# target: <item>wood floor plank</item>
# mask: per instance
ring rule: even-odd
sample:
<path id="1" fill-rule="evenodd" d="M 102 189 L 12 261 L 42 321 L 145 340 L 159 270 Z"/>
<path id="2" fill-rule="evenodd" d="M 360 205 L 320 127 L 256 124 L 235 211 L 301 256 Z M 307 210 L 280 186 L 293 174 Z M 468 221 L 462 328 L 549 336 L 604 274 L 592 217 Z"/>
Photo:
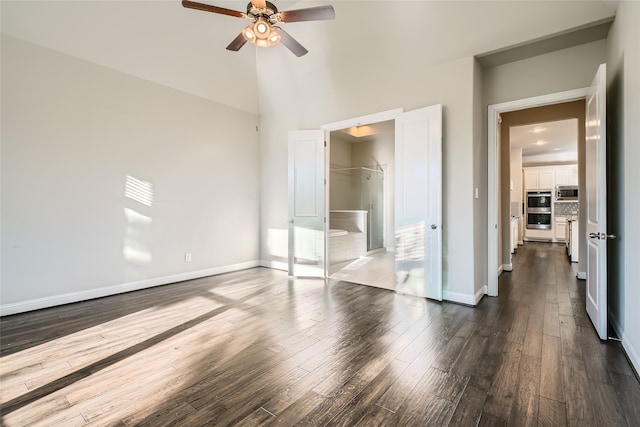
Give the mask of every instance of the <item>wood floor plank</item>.
<path id="1" fill-rule="evenodd" d="M 467 385 L 464 390 L 448 425 L 452 427 L 457 426 L 477 425 L 481 417 L 487 396 L 487 392 L 479 389 L 471 385 Z"/>
<path id="2" fill-rule="evenodd" d="M 476 308 L 400 295 L 387 290 L 335 281 L 289 278 L 285 272 L 259 268 L 219 275 L 78 303 L 0 318 L 0 425 L 109 425 L 113 426 L 304 425 L 368 426 L 417 425 L 606 425 L 635 426 L 640 418 L 640 385 L 619 343 L 599 341 L 585 310 L 584 282 L 576 280 L 576 266 L 569 263 L 561 245 L 527 242 L 513 256 L 514 271 L 500 274 L 500 296 L 483 298 Z"/>
<path id="3" fill-rule="evenodd" d="M 558 310 L 558 303 L 545 303 L 545 310 L 543 332 L 544 334 L 553 336 L 560 337 L 560 326 Z"/>
<path id="4" fill-rule="evenodd" d="M 561 348 L 560 338 L 545 334 L 543 336 L 543 348 L 541 362 L 540 389 L 540 396 L 541 396 L 561 402 L 565 402 L 565 393 L 563 375 L 562 353 Z"/>
<path id="5" fill-rule="evenodd" d="M 509 419 L 510 425 L 525 426 L 537 426 L 538 422 L 540 389 L 541 360 L 536 357 L 522 354 L 518 374 L 518 382 L 511 413 Z"/>
<path id="6" fill-rule="evenodd" d="M 540 396 L 538 414 L 538 427 L 560 427 L 567 426 L 567 417 L 565 404 L 557 401 Z"/>
<path id="7" fill-rule="evenodd" d="M 484 408 L 484 412 L 501 418 L 508 421 L 512 410 L 513 401 L 518 383 L 518 376 L 521 357 L 521 345 L 506 341 L 503 350 L 503 356 L 494 380 L 490 388 Z"/>
<path id="8" fill-rule="evenodd" d="M 532 313 L 530 313 L 522 349 L 523 353 L 531 356 L 540 357 L 542 353 L 544 316 Z"/>
<path id="9" fill-rule="evenodd" d="M 575 324 L 575 320 L 573 316 L 559 315 L 560 326 L 561 344 L 562 354 L 573 357 L 580 358 L 582 357 L 582 348 L 579 342 L 579 331 Z"/>

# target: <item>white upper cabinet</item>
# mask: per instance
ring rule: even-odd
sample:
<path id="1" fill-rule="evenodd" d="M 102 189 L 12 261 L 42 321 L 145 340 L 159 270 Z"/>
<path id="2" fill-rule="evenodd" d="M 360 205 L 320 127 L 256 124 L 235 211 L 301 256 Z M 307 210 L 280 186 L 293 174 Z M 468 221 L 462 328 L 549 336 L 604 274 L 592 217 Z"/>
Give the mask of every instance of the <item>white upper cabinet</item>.
<path id="1" fill-rule="evenodd" d="M 548 166 L 528 167 L 523 168 L 524 178 L 524 184 L 525 190 L 553 190 L 556 185 L 578 185 L 578 176 L 577 165 Z"/>
<path id="2" fill-rule="evenodd" d="M 554 189 L 556 180 L 554 167 L 529 167 L 527 168 L 523 168 L 524 172 L 524 184 L 526 190 L 536 190 L 541 189 L 550 190 Z"/>
<path id="3" fill-rule="evenodd" d="M 555 172 L 554 168 L 541 168 L 539 171 L 539 189 L 554 189 L 555 185 Z"/>
<path id="4" fill-rule="evenodd" d="M 539 179 L 539 175 L 537 170 L 531 170 L 531 168 L 525 168 L 524 171 L 524 185 L 525 189 L 529 190 L 530 189 L 538 189 L 539 187 L 539 183 L 538 185 Z"/>
<path id="5" fill-rule="evenodd" d="M 556 179 L 556 185 L 578 185 L 578 172 L 577 165 L 573 165 L 559 166 L 556 167 L 555 181 Z"/>

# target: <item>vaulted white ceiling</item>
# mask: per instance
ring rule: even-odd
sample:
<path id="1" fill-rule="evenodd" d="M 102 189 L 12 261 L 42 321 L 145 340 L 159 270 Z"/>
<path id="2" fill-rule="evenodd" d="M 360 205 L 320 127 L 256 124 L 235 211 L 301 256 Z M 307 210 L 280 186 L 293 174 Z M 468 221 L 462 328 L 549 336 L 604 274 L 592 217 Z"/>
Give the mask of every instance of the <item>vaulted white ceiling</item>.
<path id="1" fill-rule="evenodd" d="M 2 1 L 1 8 L 3 33 L 120 71 L 243 110 L 256 112 L 259 80 L 256 75 L 257 61 L 263 55 L 293 55 L 282 46 L 276 46 L 256 56 L 256 47 L 247 44 L 238 52 L 226 51 L 225 47 L 248 22 L 241 19 L 183 8 L 179 0 L 143 1 Z M 307 56 L 286 61 L 287 66 L 312 66 L 315 54 L 329 50 L 328 61 L 340 61 L 343 57 L 358 55 L 369 62 L 398 60 L 398 67 L 405 55 L 422 55 L 430 65 L 516 46 L 610 19 L 615 13 L 615 1 L 350 1 L 323 1 L 275 2 L 280 10 L 298 9 L 323 4 L 333 4 L 337 14 L 335 21 L 283 24 L 284 28 L 310 51 Z M 202 0 L 211 4 L 242 11 L 246 8 L 247 0 L 222 1 Z"/>

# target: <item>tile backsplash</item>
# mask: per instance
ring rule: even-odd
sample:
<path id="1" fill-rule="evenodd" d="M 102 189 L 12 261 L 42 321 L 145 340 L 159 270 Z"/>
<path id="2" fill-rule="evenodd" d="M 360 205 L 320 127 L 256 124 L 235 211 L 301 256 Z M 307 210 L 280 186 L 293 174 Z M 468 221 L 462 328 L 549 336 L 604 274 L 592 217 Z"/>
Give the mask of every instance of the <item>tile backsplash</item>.
<path id="1" fill-rule="evenodd" d="M 554 212 L 556 216 L 569 216 L 576 215 L 578 211 L 578 202 L 554 202 Z"/>

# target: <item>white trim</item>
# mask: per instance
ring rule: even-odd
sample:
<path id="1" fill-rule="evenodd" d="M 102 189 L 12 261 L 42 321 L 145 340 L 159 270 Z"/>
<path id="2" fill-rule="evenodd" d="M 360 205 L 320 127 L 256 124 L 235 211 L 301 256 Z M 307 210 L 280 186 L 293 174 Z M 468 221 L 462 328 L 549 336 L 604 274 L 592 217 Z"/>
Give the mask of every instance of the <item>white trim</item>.
<path id="1" fill-rule="evenodd" d="M 507 263 L 509 264 L 503 264 L 502 269 L 504 271 L 510 272 L 513 271 L 513 264 L 511 263 Z"/>
<path id="2" fill-rule="evenodd" d="M 259 261 L 248 261 L 248 262 L 177 274 L 173 275 L 104 287 L 82 291 L 62 294 L 19 302 L 0 305 L 0 316 L 11 315 L 66 304 L 89 300 L 152 287 L 220 274 L 252 268 L 260 265 Z"/>
<path id="3" fill-rule="evenodd" d="M 476 296 L 473 294 L 460 293 L 456 292 L 450 292 L 443 289 L 443 300 L 445 301 L 458 303 L 473 306 L 477 304 Z"/>
<path id="4" fill-rule="evenodd" d="M 262 267 L 273 269 L 280 270 L 287 272 L 288 270 L 288 265 L 286 262 L 267 260 L 260 260 L 259 265 Z"/>
<path id="5" fill-rule="evenodd" d="M 366 124 L 371 124 L 391 120 L 395 120 L 399 115 L 403 113 L 403 109 L 401 108 L 394 109 L 381 112 L 344 120 L 327 124 L 321 126 L 321 130 L 332 131 L 340 130 L 356 126 Z"/>
<path id="6" fill-rule="evenodd" d="M 488 264 L 487 293 L 491 296 L 498 296 L 498 276 L 494 275 L 496 271 L 495 266 L 499 264 L 498 258 L 498 231 L 499 217 L 498 194 L 499 189 L 498 174 L 500 147 L 500 142 L 497 137 L 497 128 L 499 114 L 522 109 L 542 106 L 582 99 L 587 96 L 589 88 L 578 89 L 501 103 L 488 106 L 488 183 L 488 209 L 487 230 Z"/>
<path id="7" fill-rule="evenodd" d="M 487 287 L 486 285 L 477 290 L 475 294 L 475 302 L 474 306 L 476 306 L 487 292 Z"/>
<path id="8" fill-rule="evenodd" d="M 580 272 L 579 270 L 576 277 L 581 280 L 586 280 L 587 276 L 586 272 Z"/>
<path id="9" fill-rule="evenodd" d="M 616 320 L 613 316 L 609 316 L 609 321 L 614 330 L 620 339 L 621 339 L 622 345 L 626 353 L 628 358 L 631 362 L 636 371 L 636 372 L 640 373 L 640 352 L 631 344 L 629 339 L 626 335 L 624 331 Z"/>

